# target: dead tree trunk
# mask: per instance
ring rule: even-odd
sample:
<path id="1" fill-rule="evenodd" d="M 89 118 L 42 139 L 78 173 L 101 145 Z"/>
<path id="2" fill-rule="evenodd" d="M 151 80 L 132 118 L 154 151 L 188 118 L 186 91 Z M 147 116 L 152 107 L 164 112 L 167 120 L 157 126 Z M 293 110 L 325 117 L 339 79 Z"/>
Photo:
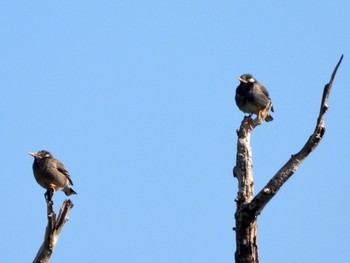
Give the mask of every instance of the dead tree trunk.
<path id="1" fill-rule="evenodd" d="M 47 192 L 48 195 L 46 199 L 47 205 L 47 214 L 48 222 L 45 233 L 44 240 L 33 262 L 34 263 L 48 263 L 52 255 L 54 249 L 64 225 L 68 221 L 70 210 L 72 209 L 73 205 L 72 201 L 68 199 L 64 201 L 60 210 L 58 217 L 56 219 L 56 215 L 53 209 L 53 202 L 51 201 L 52 193 Z"/>
<path id="2" fill-rule="evenodd" d="M 240 128 L 237 132 L 238 137 L 237 146 L 237 152 L 236 165 L 233 171 L 234 176 L 238 181 L 238 192 L 236 200 L 237 207 L 235 217 L 236 224 L 235 228 L 236 234 L 236 242 L 235 263 L 259 263 L 258 253 L 257 232 L 257 218 L 267 204 L 275 195 L 282 186 L 293 174 L 308 155 L 317 147 L 325 132 L 324 115 L 328 108 L 328 99 L 336 73 L 343 59 L 342 55 L 333 72 L 329 82 L 324 88 L 323 93 L 320 110 L 315 129 L 313 133 L 309 138 L 303 148 L 296 154 L 291 156 L 284 166 L 279 170 L 259 193 L 254 198 L 254 181 L 253 177 L 250 141 L 250 134 L 257 126 L 261 124 L 263 120 L 257 118 L 253 120 L 249 117 L 245 117 L 242 122 Z"/>

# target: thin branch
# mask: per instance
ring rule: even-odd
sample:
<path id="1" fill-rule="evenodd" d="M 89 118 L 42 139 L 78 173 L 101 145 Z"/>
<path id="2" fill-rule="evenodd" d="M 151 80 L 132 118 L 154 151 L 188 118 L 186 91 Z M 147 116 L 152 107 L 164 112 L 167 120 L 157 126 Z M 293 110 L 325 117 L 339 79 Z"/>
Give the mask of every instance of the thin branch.
<path id="1" fill-rule="evenodd" d="M 44 240 L 33 262 L 34 263 L 48 263 L 50 259 L 54 249 L 64 225 L 68 221 L 70 210 L 72 209 L 73 205 L 72 201 L 68 199 L 64 201 L 60 210 L 60 211 L 58 216 L 56 220 L 56 215 L 53 209 L 53 203 L 51 199 L 52 194 L 49 190 L 45 195 L 47 204 L 47 214 L 48 222 L 45 233 Z"/>
<path id="2" fill-rule="evenodd" d="M 308 140 L 302 149 L 296 154 L 291 156 L 291 158 L 287 162 L 266 185 L 255 197 L 249 205 L 249 210 L 254 211 L 255 216 L 259 215 L 262 211 L 265 206 L 275 195 L 281 187 L 293 174 L 308 155 L 317 147 L 323 136 L 326 130 L 324 122 L 324 115 L 328 108 L 328 100 L 329 96 L 335 76 L 340 65 L 343 59 L 343 54 L 333 71 L 329 83 L 325 85 L 322 98 L 320 110 L 315 129 L 313 133 Z"/>

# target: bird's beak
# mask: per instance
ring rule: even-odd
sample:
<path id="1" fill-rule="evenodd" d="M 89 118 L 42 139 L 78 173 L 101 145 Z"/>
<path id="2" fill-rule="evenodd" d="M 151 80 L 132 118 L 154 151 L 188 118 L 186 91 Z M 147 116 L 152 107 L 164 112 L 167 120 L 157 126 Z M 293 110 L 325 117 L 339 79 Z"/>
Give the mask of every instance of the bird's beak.
<path id="1" fill-rule="evenodd" d="M 28 154 L 34 157 L 36 157 L 36 153 L 29 152 Z"/>
<path id="2" fill-rule="evenodd" d="M 237 79 L 242 82 L 245 83 L 246 83 L 248 82 L 240 77 L 237 78 Z"/>

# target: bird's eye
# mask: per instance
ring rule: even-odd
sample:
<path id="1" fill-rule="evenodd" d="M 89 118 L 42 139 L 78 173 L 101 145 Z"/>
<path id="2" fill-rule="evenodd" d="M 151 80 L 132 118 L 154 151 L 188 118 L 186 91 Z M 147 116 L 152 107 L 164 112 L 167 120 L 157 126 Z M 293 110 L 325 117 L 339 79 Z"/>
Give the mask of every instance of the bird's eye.
<path id="1" fill-rule="evenodd" d="M 50 154 L 46 154 L 45 153 L 44 158 L 46 158 L 50 157 Z"/>
<path id="2" fill-rule="evenodd" d="M 248 82 L 253 83 L 255 82 L 255 79 L 254 78 L 250 78 L 249 77 Z"/>

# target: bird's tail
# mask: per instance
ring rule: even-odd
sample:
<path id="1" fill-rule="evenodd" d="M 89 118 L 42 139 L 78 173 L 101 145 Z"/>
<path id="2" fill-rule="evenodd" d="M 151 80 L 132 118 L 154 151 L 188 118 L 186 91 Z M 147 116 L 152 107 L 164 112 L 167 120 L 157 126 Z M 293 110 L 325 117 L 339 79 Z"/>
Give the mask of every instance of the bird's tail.
<path id="1" fill-rule="evenodd" d="M 63 190 L 66 195 L 67 196 L 71 196 L 69 195 L 75 194 L 76 195 L 77 194 L 72 188 L 68 186 L 69 187 L 67 187 L 64 189 Z"/>
<path id="2" fill-rule="evenodd" d="M 269 122 L 273 120 L 273 117 L 270 115 L 268 115 L 265 119 L 266 122 Z"/>

